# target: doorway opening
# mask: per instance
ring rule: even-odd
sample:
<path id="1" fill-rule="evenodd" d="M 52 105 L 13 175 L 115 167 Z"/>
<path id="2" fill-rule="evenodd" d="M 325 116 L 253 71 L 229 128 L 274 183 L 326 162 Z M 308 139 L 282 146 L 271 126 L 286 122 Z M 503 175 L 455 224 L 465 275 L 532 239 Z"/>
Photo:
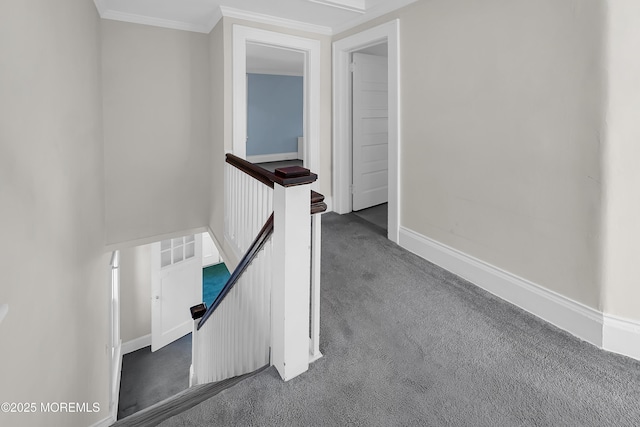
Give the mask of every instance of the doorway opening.
<path id="1" fill-rule="evenodd" d="M 354 214 L 386 231 L 388 224 L 388 46 L 386 41 L 351 53 L 351 85 L 352 173 L 352 182 L 351 186 L 352 208 Z"/>
<path id="2" fill-rule="evenodd" d="M 233 28 L 233 56 L 232 60 L 233 90 L 233 154 L 251 161 L 250 150 L 255 148 L 246 144 L 252 136 L 249 132 L 254 123 L 248 123 L 248 74 L 257 74 L 250 71 L 268 71 L 270 67 L 278 73 L 271 79 L 283 84 L 292 93 L 297 91 L 291 82 L 297 80 L 302 87 L 302 121 L 301 134 L 292 139 L 293 133 L 286 138 L 290 146 L 286 149 L 289 156 L 296 159 L 284 159 L 279 161 L 301 161 L 304 167 L 314 171 L 319 170 L 320 118 L 320 42 L 316 40 L 244 26 L 235 24 Z M 268 163 L 275 160 L 268 158 L 257 159 L 259 163 Z M 296 118 L 286 125 L 294 128 L 298 123 Z M 312 185 L 313 190 L 319 188 L 321 178 Z M 285 117 L 297 116 L 300 112 L 294 110 L 292 114 Z M 256 83 L 266 78 L 257 76 Z M 286 77 L 298 77 L 293 79 Z"/>
<path id="3" fill-rule="evenodd" d="M 247 42 L 246 48 L 247 110 L 247 127 L 246 148 L 247 160 L 270 170 L 285 166 L 304 166 L 304 53 L 293 50 Z"/>
<path id="4" fill-rule="evenodd" d="M 341 214 L 362 210 L 370 203 L 370 207 L 378 206 L 375 217 L 384 219 L 384 215 L 377 215 L 386 211 L 386 223 L 387 237 L 397 243 L 399 238 L 400 196 L 399 178 L 400 138 L 399 116 L 399 20 L 394 20 L 346 38 L 334 42 L 333 57 L 333 95 L 334 99 L 333 118 L 334 127 L 333 136 L 333 195 L 334 211 Z M 386 49 L 386 75 L 387 83 L 386 102 L 387 116 L 386 121 L 370 112 L 358 113 L 358 108 L 354 109 L 356 83 L 351 63 L 356 62 L 355 69 L 360 55 L 360 61 L 366 61 L 366 57 L 383 57 Z M 364 98 L 378 98 L 371 104 L 379 108 L 373 108 L 379 113 L 383 106 L 381 100 L 385 96 L 381 90 L 365 93 Z M 354 140 L 363 131 L 372 135 L 375 141 L 362 143 Z M 365 204 L 361 203 L 353 197 L 358 191 L 365 192 Z M 386 209 L 380 197 L 385 193 L 386 183 L 387 202 Z M 381 154 L 386 149 L 386 173 L 384 166 L 385 160 Z M 386 122 L 386 148 L 384 141 L 384 122 Z M 365 177 L 364 188 L 361 182 L 363 175 L 368 173 L 369 177 Z M 378 61 L 377 69 L 380 69 L 382 61 Z M 359 123 L 356 114 L 360 114 Z M 377 82 L 378 88 L 383 83 Z"/>

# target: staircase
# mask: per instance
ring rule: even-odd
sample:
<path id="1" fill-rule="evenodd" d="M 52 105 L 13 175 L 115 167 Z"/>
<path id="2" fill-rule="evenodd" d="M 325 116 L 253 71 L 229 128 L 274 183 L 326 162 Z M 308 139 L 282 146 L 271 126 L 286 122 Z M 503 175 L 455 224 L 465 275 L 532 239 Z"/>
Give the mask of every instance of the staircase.
<path id="1" fill-rule="evenodd" d="M 230 378 L 216 383 L 194 386 L 170 398 L 166 399 L 114 423 L 111 427 L 143 427 L 156 425 L 172 417 L 189 409 L 231 387 L 246 379 L 258 374 L 269 367 L 265 366 L 256 371 L 236 377 Z"/>
<path id="2" fill-rule="evenodd" d="M 306 169 L 299 167 L 279 168 L 273 173 L 231 154 L 227 154 L 225 168 L 225 214 L 224 249 L 239 261 L 227 283 L 209 308 L 201 304 L 191 308 L 193 321 L 193 356 L 190 377 L 190 386 L 215 383 L 250 373 L 265 366 L 273 365 L 285 381 L 307 371 L 309 363 L 322 356 L 319 351 L 320 223 L 318 215 L 326 210 L 323 196 L 310 189 L 318 177 Z"/>

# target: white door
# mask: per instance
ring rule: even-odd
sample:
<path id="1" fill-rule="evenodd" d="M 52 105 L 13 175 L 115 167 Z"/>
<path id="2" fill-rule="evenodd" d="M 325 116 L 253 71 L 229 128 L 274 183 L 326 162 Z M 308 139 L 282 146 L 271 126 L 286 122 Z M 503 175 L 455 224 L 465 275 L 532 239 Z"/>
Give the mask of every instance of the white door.
<path id="1" fill-rule="evenodd" d="M 202 233 L 202 267 L 206 267 L 212 265 L 217 264 L 221 262 L 219 252 L 214 242 L 208 232 L 204 232 L 206 233 Z"/>
<path id="2" fill-rule="evenodd" d="M 197 234 L 166 240 L 152 244 L 152 343 L 151 350 L 155 351 L 191 332 L 193 323 L 190 314 L 190 307 L 202 303 L 202 234 Z"/>
<path id="3" fill-rule="evenodd" d="M 386 57 L 357 53 L 353 53 L 353 95 L 352 99 L 353 139 L 353 185 L 352 189 L 353 209 L 355 211 L 388 202 L 388 100 L 387 61 Z"/>

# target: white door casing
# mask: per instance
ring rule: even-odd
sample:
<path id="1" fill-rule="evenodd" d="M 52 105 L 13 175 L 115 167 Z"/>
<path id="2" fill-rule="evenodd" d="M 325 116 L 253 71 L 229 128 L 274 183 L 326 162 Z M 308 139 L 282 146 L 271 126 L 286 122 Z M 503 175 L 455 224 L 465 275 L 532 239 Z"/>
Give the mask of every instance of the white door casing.
<path id="1" fill-rule="evenodd" d="M 151 268 L 152 278 L 152 341 L 151 350 L 155 351 L 167 345 L 192 331 L 193 323 L 190 314 L 189 308 L 202 302 L 202 234 L 198 234 L 164 240 L 152 244 Z"/>
<path id="2" fill-rule="evenodd" d="M 399 20 L 395 19 L 386 23 L 339 40 L 333 43 L 333 138 L 332 145 L 333 177 L 332 208 L 337 213 L 344 214 L 352 211 L 352 200 L 350 188 L 352 177 L 351 120 L 351 74 L 349 66 L 352 52 L 386 42 L 388 47 L 388 214 L 388 238 L 398 244 L 399 238 L 400 199 L 400 183 L 399 170 L 401 139 L 400 124 L 400 101 Z"/>
<path id="3" fill-rule="evenodd" d="M 304 138 L 303 163 L 305 167 L 315 172 L 319 171 L 320 161 L 320 76 L 321 46 L 320 41 L 301 37 L 234 24 L 233 29 L 232 53 L 233 115 L 232 151 L 234 155 L 246 159 L 247 116 L 246 49 L 247 43 L 251 43 L 296 51 L 304 54 L 303 134 Z M 318 180 L 310 186 L 315 190 L 320 189 L 321 175 Z"/>
<path id="4" fill-rule="evenodd" d="M 357 53 L 353 53 L 352 63 L 353 77 L 352 83 L 353 163 L 353 185 L 352 189 L 353 205 L 352 209 L 356 211 L 388 202 L 388 74 L 386 57 Z"/>

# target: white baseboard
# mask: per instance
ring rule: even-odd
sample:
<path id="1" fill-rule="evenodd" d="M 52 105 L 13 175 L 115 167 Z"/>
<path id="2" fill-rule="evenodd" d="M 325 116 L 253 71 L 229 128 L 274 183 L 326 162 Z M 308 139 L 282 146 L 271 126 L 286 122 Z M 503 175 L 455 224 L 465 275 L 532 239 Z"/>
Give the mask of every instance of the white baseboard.
<path id="1" fill-rule="evenodd" d="M 247 156 L 247 161 L 254 163 L 260 163 L 280 161 L 293 160 L 298 160 L 298 152 L 280 153 L 263 155 Z"/>
<path id="2" fill-rule="evenodd" d="M 625 319 L 601 312 L 503 270 L 406 228 L 401 226 L 399 244 L 404 248 L 465 279 L 491 293 L 572 334 L 600 348 L 640 360 L 640 321 Z"/>
<path id="3" fill-rule="evenodd" d="M 126 342 L 122 344 L 122 355 L 127 354 L 136 351 L 140 349 L 151 345 L 151 334 L 149 334 Z"/>
<path id="4" fill-rule="evenodd" d="M 401 226 L 400 231 L 400 246 L 401 246 L 473 283 L 491 293 L 592 344 L 602 347 L 602 316 L 600 312 L 496 267 L 419 234 Z"/>
<path id="5" fill-rule="evenodd" d="M 115 423 L 117 421 L 110 416 L 90 425 L 90 427 L 108 427 Z"/>
<path id="6" fill-rule="evenodd" d="M 607 350 L 627 356 L 635 359 L 640 360 L 640 321 L 636 321 L 622 318 L 604 313 L 603 338 L 603 348 Z"/>

